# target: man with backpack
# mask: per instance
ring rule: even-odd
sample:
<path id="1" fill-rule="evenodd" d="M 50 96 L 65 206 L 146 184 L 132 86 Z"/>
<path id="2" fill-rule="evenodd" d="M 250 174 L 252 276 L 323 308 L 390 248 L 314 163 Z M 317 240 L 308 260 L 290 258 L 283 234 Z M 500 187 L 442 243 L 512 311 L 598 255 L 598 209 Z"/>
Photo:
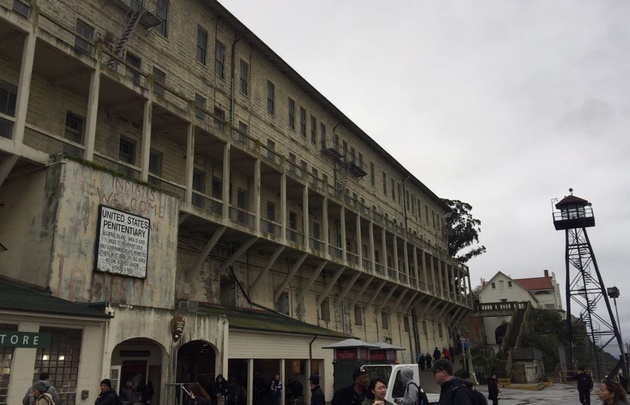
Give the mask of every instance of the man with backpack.
<path id="1" fill-rule="evenodd" d="M 60 405 L 61 401 L 60 397 L 55 387 L 51 384 L 51 380 L 49 372 L 44 372 L 39 374 L 39 380 L 44 381 L 48 384 L 48 388 L 46 393 L 50 394 L 53 401 L 56 405 Z M 32 387 L 30 387 L 24 397 L 22 401 L 23 405 L 33 405 L 35 401 Z"/>
<path id="2" fill-rule="evenodd" d="M 400 374 L 401 380 L 405 388 L 404 397 L 395 399 L 395 404 L 408 405 L 428 405 L 428 400 L 426 395 L 423 389 L 416 384 L 413 380 L 414 372 L 411 367 L 405 367 L 400 370 Z"/>
<path id="3" fill-rule="evenodd" d="M 487 404 L 485 397 L 480 392 L 473 389 L 470 383 L 457 377 L 453 376 L 453 366 L 450 361 L 443 359 L 438 359 L 434 364 L 431 370 L 433 374 L 435 382 L 441 387 L 439 405 L 476 405 Z M 480 401 L 483 397 L 483 402 Z"/>

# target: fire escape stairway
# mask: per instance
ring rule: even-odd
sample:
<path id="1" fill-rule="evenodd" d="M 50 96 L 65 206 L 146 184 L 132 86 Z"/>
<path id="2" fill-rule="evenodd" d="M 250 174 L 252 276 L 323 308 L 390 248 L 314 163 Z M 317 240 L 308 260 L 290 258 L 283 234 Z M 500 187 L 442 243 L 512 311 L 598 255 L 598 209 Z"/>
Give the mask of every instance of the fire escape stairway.
<path id="1" fill-rule="evenodd" d="M 114 48 L 114 52 L 117 56 L 121 56 L 123 50 L 134 30 L 137 26 L 143 13 L 143 9 L 141 8 L 135 10 L 130 10 L 128 19 L 127 26 L 123 34 L 119 39 Z"/>
<path id="2" fill-rule="evenodd" d="M 344 160 L 341 164 L 341 170 L 339 184 L 339 191 L 343 194 L 345 190 L 347 184 L 349 172 L 349 167 L 350 163 Z"/>

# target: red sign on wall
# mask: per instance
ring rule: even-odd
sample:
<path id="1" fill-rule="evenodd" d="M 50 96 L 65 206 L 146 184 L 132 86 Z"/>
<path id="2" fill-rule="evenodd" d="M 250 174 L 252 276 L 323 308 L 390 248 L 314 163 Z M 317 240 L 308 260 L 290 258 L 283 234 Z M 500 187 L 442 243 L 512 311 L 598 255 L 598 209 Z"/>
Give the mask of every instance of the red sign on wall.
<path id="1" fill-rule="evenodd" d="M 349 349 L 336 349 L 335 352 L 335 356 L 336 360 L 356 360 L 357 358 L 357 349 L 355 348 L 351 348 Z"/>
<path id="2" fill-rule="evenodd" d="M 383 361 L 387 360 L 386 351 L 386 350 L 381 349 L 373 350 L 375 349 L 371 350 L 370 351 L 370 361 L 374 362 L 375 361 Z"/>

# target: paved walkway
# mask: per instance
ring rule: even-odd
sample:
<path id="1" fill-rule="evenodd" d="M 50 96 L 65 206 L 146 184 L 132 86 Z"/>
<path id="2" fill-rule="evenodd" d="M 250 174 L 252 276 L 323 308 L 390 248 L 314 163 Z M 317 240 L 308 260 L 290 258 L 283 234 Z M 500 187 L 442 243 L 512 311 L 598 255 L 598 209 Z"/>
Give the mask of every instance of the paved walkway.
<path id="1" fill-rule="evenodd" d="M 542 390 L 536 391 L 507 388 L 502 388 L 499 400 L 499 405 L 541 404 L 548 405 L 580 405 L 577 389 L 575 385 L 563 384 L 554 384 L 552 387 L 548 387 Z M 599 385 L 595 384 L 594 388 L 591 394 L 591 404 L 600 404 L 600 400 L 598 399 Z M 479 385 L 477 388 L 487 396 L 487 385 Z M 493 403 L 489 401 L 489 405 Z"/>

